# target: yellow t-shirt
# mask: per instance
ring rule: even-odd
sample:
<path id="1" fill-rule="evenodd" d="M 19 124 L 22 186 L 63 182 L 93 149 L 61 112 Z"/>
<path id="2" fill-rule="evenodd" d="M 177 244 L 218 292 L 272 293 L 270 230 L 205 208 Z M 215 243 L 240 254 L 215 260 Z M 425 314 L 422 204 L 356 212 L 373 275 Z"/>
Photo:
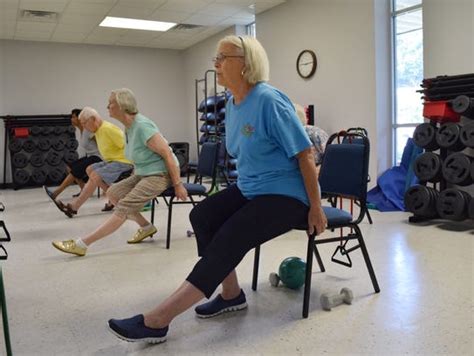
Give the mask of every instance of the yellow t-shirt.
<path id="1" fill-rule="evenodd" d="M 124 163 L 132 164 L 125 156 L 125 144 L 124 133 L 120 128 L 113 124 L 107 121 L 103 121 L 101 125 L 95 133 L 95 136 L 99 152 L 103 159 L 103 160 L 107 162 L 116 161 Z"/>

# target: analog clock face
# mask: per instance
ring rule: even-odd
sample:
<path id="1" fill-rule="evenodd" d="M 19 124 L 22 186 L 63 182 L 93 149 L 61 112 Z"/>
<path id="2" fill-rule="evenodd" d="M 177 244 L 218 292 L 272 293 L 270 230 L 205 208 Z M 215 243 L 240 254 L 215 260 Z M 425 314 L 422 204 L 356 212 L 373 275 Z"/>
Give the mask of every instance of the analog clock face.
<path id="1" fill-rule="evenodd" d="M 310 50 L 303 50 L 299 55 L 297 59 L 297 71 L 299 75 L 303 78 L 309 78 L 314 75 L 317 67 L 317 61 L 316 56 L 314 52 Z"/>

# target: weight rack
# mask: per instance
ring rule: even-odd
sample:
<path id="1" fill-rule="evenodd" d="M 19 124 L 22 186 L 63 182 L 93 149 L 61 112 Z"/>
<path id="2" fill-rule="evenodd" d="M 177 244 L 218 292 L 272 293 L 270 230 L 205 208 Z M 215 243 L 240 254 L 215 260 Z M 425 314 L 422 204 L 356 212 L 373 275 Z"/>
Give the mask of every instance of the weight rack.
<path id="1" fill-rule="evenodd" d="M 49 115 L 10 115 L 0 116 L 3 121 L 4 127 L 3 177 L 3 181 L 0 185 L 0 189 L 5 189 L 12 188 L 16 189 L 20 188 L 13 182 L 11 183 L 7 183 L 7 156 L 10 151 L 9 148 L 11 134 L 13 129 L 27 128 L 29 129 L 34 126 L 44 127 L 47 126 L 71 126 L 71 114 L 51 114 Z M 13 169 L 12 171 L 12 177 L 13 175 Z"/>

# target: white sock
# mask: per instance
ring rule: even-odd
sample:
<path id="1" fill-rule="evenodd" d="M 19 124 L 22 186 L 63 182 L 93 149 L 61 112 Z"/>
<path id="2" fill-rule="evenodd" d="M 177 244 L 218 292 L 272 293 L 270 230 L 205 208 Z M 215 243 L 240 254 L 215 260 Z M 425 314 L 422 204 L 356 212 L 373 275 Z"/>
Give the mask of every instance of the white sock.
<path id="1" fill-rule="evenodd" d="M 88 245 L 85 244 L 82 239 L 77 239 L 75 242 L 78 247 L 86 249 L 88 248 Z"/>
<path id="2" fill-rule="evenodd" d="M 153 224 L 149 223 L 150 224 L 141 227 L 142 230 L 144 231 L 148 231 L 152 229 L 153 229 L 154 225 L 153 227 Z"/>

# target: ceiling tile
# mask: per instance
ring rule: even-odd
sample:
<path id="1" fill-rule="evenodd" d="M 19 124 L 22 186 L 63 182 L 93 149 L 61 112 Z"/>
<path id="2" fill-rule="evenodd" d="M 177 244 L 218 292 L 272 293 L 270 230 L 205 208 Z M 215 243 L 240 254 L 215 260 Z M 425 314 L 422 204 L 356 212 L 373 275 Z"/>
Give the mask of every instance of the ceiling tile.
<path id="1" fill-rule="evenodd" d="M 57 1 L 51 0 L 46 1 L 40 0 L 42 1 L 28 0 L 20 0 L 20 9 L 25 9 L 29 10 L 42 11 L 63 12 L 66 7 L 68 0 L 55 0 Z"/>
<path id="2" fill-rule="evenodd" d="M 183 23 L 184 19 L 188 18 L 192 14 L 188 12 L 174 11 L 161 10 L 161 8 L 152 13 L 149 18 L 150 20 L 163 21 L 168 22 Z"/>
<path id="3" fill-rule="evenodd" d="M 136 7 L 145 8 L 149 10 L 153 10 L 167 2 L 167 0 L 118 0 L 117 5 L 117 6 Z"/>
<path id="4" fill-rule="evenodd" d="M 56 35 L 63 32 L 66 33 L 84 34 L 86 35 L 90 33 L 95 27 L 95 25 L 91 24 L 84 23 L 74 24 L 67 23 L 65 24 L 58 24 L 55 29 L 54 31 L 54 35 Z"/>
<path id="5" fill-rule="evenodd" d="M 0 22 L 9 21 L 16 21 L 18 16 L 18 9 L 14 7 L 10 8 L 2 8 L 0 5 Z"/>
<path id="6" fill-rule="evenodd" d="M 102 21 L 104 18 L 104 16 L 86 15 L 88 16 L 72 13 L 67 12 L 60 16 L 59 21 L 60 24 L 66 24 L 79 25 L 84 24 L 85 26 L 94 25 L 98 26 Z"/>
<path id="7" fill-rule="evenodd" d="M 109 12 L 113 6 L 107 3 L 104 4 L 100 3 L 93 3 L 71 2 L 66 9 L 65 14 L 71 13 L 75 14 L 86 15 L 105 16 Z"/>
<path id="8" fill-rule="evenodd" d="M 147 8 L 135 7 L 124 6 L 116 5 L 106 16 L 119 17 L 138 19 L 149 19 L 151 13 L 152 13 L 150 9 Z"/>
<path id="9" fill-rule="evenodd" d="M 53 41 L 66 42 L 72 42 L 76 43 L 83 42 L 87 36 L 87 34 L 75 32 L 59 31 L 61 32 L 56 32 L 51 36 L 51 40 Z"/>
<path id="10" fill-rule="evenodd" d="M 190 16 L 189 18 L 185 19 L 185 23 L 190 24 L 200 25 L 207 26 L 213 26 L 224 20 L 226 17 L 215 16 L 209 15 L 205 15 L 201 13 Z"/>
<path id="11" fill-rule="evenodd" d="M 244 10 L 247 7 L 243 6 L 239 6 L 224 4 L 219 4 L 213 3 L 208 5 L 201 10 L 198 11 L 199 14 L 212 15 L 218 16 L 227 17 L 234 15 L 234 14 Z"/>
<path id="12" fill-rule="evenodd" d="M 249 5 L 253 5 L 258 0 L 216 0 L 215 3 L 218 4 L 224 4 L 239 5 L 248 7 Z"/>
<path id="13" fill-rule="evenodd" d="M 35 22 L 29 22 L 19 21 L 17 24 L 16 30 L 19 32 L 32 32 L 47 33 L 51 34 L 54 29 L 57 25 L 55 23 Z"/>
<path id="14" fill-rule="evenodd" d="M 159 8 L 160 10 L 178 11 L 190 12 L 192 13 L 204 8 L 204 7 L 212 1 L 200 0 L 171 0 L 173 1 L 169 1 Z"/>
<path id="15" fill-rule="evenodd" d="M 50 33 L 45 32 L 23 31 L 16 31 L 15 36 L 14 34 L 14 39 L 19 40 L 49 40 L 50 37 Z"/>

